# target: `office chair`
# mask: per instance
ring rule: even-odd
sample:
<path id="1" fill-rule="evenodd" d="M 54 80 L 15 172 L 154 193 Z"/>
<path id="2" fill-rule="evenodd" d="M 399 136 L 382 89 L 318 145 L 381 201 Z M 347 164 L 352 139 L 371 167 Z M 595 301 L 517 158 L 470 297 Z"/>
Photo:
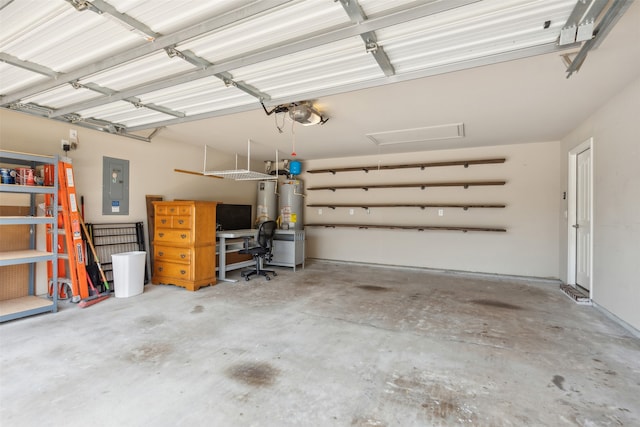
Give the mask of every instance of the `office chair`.
<path id="1" fill-rule="evenodd" d="M 248 243 L 249 239 L 246 237 L 244 248 L 239 251 L 240 254 L 251 254 L 256 264 L 254 269 L 241 271 L 241 275 L 248 282 L 250 275 L 263 275 L 267 281 L 271 279 L 267 274 L 272 274 L 273 276 L 277 276 L 276 272 L 272 270 L 266 270 L 261 267 L 265 262 L 269 262 L 272 258 L 273 239 L 277 225 L 275 221 L 266 221 L 261 223 L 258 230 L 257 241 L 258 246 L 249 247 Z"/>

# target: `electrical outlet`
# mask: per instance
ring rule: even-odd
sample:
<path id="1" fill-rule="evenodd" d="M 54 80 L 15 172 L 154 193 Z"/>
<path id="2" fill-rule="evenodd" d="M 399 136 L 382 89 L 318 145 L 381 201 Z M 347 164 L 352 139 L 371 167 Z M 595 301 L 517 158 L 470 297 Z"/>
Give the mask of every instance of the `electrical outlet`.
<path id="1" fill-rule="evenodd" d="M 66 151 L 68 151 L 70 148 L 70 144 L 68 140 L 62 139 L 61 142 L 61 148 Z"/>
<path id="2" fill-rule="evenodd" d="M 318 210 L 318 215 L 322 215 L 323 211 L 321 208 L 319 209 Z"/>
<path id="3" fill-rule="evenodd" d="M 77 142 L 78 137 L 77 130 L 73 129 L 70 129 L 69 132 L 69 139 L 73 142 Z"/>
<path id="4" fill-rule="evenodd" d="M 438 209 L 438 216 L 444 216 L 444 209 Z"/>
<path id="5" fill-rule="evenodd" d="M 354 209 L 349 209 L 349 215 L 354 215 Z"/>

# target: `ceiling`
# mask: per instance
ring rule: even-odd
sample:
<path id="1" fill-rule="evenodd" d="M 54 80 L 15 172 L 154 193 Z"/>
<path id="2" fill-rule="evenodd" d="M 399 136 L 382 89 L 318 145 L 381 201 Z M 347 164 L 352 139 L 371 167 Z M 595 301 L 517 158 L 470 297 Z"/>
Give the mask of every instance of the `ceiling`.
<path id="1" fill-rule="evenodd" d="M 440 1 L 328 0 L 283 1 L 197 0 L 0 0 L 0 107 L 144 141 L 160 138 L 211 147 L 229 153 L 246 154 L 249 139 L 253 159 L 290 158 L 294 151 L 300 160 L 560 140 L 600 105 L 640 75 L 640 5 L 630 0 L 444 0 Z M 290 120 L 286 113 L 265 114 L 276 106 L 309 100 L 328 120 L 324 125 L 304 126 Z"/>

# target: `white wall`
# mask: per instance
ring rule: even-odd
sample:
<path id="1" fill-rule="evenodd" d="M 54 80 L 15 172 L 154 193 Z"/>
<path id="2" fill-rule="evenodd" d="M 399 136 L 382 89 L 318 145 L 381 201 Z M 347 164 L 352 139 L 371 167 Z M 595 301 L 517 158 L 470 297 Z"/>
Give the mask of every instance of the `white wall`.
<path id="1" fill-rule="evenodd" d="M 68 138 L 71 127 L 79 132 L 79 148 L 68 153 L 72 159 L 78 196 L 85 196 L 85 221 L 89 223 L 142 222 L 148 231 L 145 195 L 162 195 L 165 200 L 182 199 L 211 200 L 232 203 L 255 205 L 257 189 L 255 182 L 239 182 L 174 172 L 174 169 L 203 171 L 204 148 L 189 144 L 176 144 L 162 140 L 162 131 L 149 143 L 104 133 L 6 110 L 0 110 L 0 149 L 48 155 L 63 154 L 59 140 Z M 102 215 L 102 174 L 103 156 L 128 160 L 130 172 L 129 215 Z M 235 157 L 208 150 L 208 169 L 234 169 Z M 46 292 L 46 283 L 39 277 L 38 286 L 39 292 Z M 0 203 L 16 203 L 15 198 L 9 199 L 5 197 Z"/>
<path id="2" fill-rule="evenodd" d="M 622 92 L 604 105 L 562 141 L 563 145 L 561 156 L 563 187 L 567 188 L 567 176 L 568 154 L 570 150 L 589 138 L 593 136 L 593 201 L 594 205 L 593 226 L 593 301 L 637 329 L 640 329 L 640 135 L 638 120 L 640 116 L 640 77 Z M 567 259 L 567 221 L 562 217 L 560 229 L 562 278 L 566 281 Z"/>
<path id="3" fill-rule="evenodd" d="M 68 139 L 70 128 L 77 129 L 79 137 L 79 148 L 68 153 L 72 159 L 77 183 L 77 194 L 85 196 L 86 222 L 121 222 L 142 221 L 146 219 L 145 195 L 163 195 L 167 201 L 177 198 L 186 199 L 213 200 L 235 203 L 255 204 L 255 184 L 210 178 L 174 172 L 174 168 L 202 172 L 204 148 L 188 144 L 176 144 L 163 140 L 162 131 L 149 143 L 112 135 L 10 111 L 2 110 L 0 114 L 0 145 L 2 149 L 49 155 L 64 154 L 60 147 L 60 139 Z M 130 171 L 130 211 L 128 216 L 116 215 L 102 216 L 102 164 L 104 156 L 128 160 Z M 234 169 L 235 157 L 209 151 L 209 168 L 220 167 Z"/>
<path id="4" fill-rule="evenodd" d="M 506 233 L 488 232 L 430 231 L 307 227 L 307 256 L 314 258 L 418 267 L 555 278 L 559 278 L 557 213 L 561 202 L 559 164 L 560 143 L 552 142 L 468 149 L 446 150 L 407 154 L 319 160 L 304 162 L 302 176 L 306 188 L 326 185 L 481 180 L 507 180 L 507 185 L 469 188 L 387 189 L 320 191 L 307 191 L 306 204 L 331 203 L 428 203 L 505 203 L 505 209 L 463 209 L 446 208 L 442 217 L 438 216 L 437 209 L 403 208 L 372 208 L 369 213 L 356 207 L 352 216 L 346 208 L 328 209 L 306 208 L 305 223 L 343 223 L 503 227 L 507 229 Z M 447 167 L 338 173 L 334 174 L 304 174 L 304 170 L 337 167 L 397 164 L 485 158 L 506 157 L 506 163 L 463 167 Z"/>

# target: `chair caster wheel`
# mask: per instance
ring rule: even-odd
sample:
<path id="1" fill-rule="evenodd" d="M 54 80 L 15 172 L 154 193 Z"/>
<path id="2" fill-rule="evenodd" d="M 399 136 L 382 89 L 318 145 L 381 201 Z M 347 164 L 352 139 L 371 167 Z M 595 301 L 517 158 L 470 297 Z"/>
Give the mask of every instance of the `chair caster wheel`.
<path id="1" fill-rule="evenodd" d="M 247 275 L 245 278 L 245 281 L 249 281 L 250 279 Z"/>
<path id="2" fill-rule="evenodd" d="M 276 274 L 274 271 L 273 276 L 277 276 L 277 272 Z"/>
<path id="3" fill-rule="evenodd" d="M 271 280 L 271 278 L 267 276 L 265 276 L 265 278 L 267 281 Z"/>

